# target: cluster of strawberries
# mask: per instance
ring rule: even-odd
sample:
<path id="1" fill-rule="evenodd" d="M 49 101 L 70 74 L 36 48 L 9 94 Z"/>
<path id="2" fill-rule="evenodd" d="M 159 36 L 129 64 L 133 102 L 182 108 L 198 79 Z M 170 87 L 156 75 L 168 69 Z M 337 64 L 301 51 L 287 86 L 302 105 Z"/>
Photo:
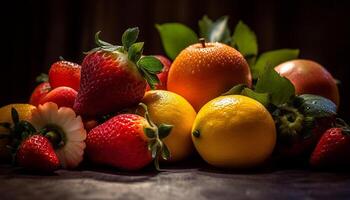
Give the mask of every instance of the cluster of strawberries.
<path id="1" fill-rule="evenodd" d="M 138 28 L 131 28 L 124 32 L 122 40 L 123 46 L 112 45 L 99 39 L 99 33 L 96 34 L 96 43 L 98 47 L 88 52 L 81 65 L 63 60 L 54 63 L 49 70 L 48 78 L 34 89 L 29 103 L 37 107 L 34 111 L 29 121 L 19 120 L 17 111 L 12 108 L 12 114 L 14 126 L 9 128 L 18 135 L 17 140 L 18 149 L 16 153 L 16 160 L 19 165 L 27 169 L 48 172 L 52 172 L 61 166 L 65 168 L 76 168 L 83 159 L 84 151 L 87 158 L 94 163 L 111 165 L 126 170 L 134 170 L 142 168 L 147 165 L 153 160 L 158 168 L 158 159 L 168 159 L 170 155 L 168 150 L 161 139 L 168 135 L 171 130 L 171 126 L 161 124 L 159 128 L 152 122 L 148 114 L 147 107 L 143 104 L 139 104 L 147 89 L 166 89 L 166 82 L 168 72 L 171 62 L 163 56 L 142 56 L 143 42 L 136 42 L 139 32 Z M 124 108 L 136 107 L 143 109 L 144 117 L 134 114 L 120 114 Z"/>

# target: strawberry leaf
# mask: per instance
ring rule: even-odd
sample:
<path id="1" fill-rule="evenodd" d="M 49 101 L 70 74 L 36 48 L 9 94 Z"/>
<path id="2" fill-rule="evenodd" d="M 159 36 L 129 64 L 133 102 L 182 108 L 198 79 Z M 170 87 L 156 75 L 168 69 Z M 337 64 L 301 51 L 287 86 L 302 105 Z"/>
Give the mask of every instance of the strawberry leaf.
<path id="1" fill-rule="evenodd" d="M 160 73 L 161 72 L 163 68 L 163 64 L 156 58 L 153 56 L 144 56 L 137 62 L 137 66 L 142 68 L 149 72 L 149 73 L 156 74 Z"/>
<path id="2" fill-rule="evenodd" d="M 266 107 L 270 104 L 270 95 L 267 93 L 259 93 L 252 90 L 248 88 L 247 88 L 243 89 L 243 90 L 241 94 L 242 95 L 249 97 L 256 100 Z"/>
<path id="3" fill-rule="evenodd" d="M 213 22 L 210 18 L 209 19 L 207 15 L 204 15 L 202 19 L 201 20 L 200 19 L 198 23 L 200 35 L 201 38 L 205 38 L 206 41 L 209 41 L 209 33 L 211 28 L 213 24 Z"/>
<path id="4" fill-rule="evenodd" d="M 268 93 L 270 96 L 271 103 L 277 106 L 278 105 L 283 104 L 287 102 L 293 97 L 295 93 L 295 89 L 293 85 L 289 80 L 285 78 L 280 76 L 272 67 L 266 67 L 264 71 L 260 76 L 257 81 L 256 87 L 255 88 L 255 92 L 262 93 Z"/>
<path id="5" fill-rule="evenodd" d="M 250 65 L 252 65 L 258 53 L 258 48 L 257 39 L 255 34 L 246 24 L 241 21 L 239 21 L 239 22 L 236 26 L 233 34 L 231 42 L 231 46 L 235 47 L 245 57 L 248 61 Z"/>
<path id="6" fill-rule="evenodd" d="M 142 74 L 145 79 L 149 85 L 152 90 L 155 89 L 155 85 L 159 83 L 160 82 L 158 77 L 154 74 L 150 73 L 146 70 L 143 68 L 138 68 L 141 69 Z"/>
<path id="7" fill-rule="evenodd" d="M 11 108 L 11 112 L 12 120 L 14 124 L 18 124 L 19 122 L 19 115 L 16 109 L 15 108 Z"/>
<path id="8" fill-rule="evenodd" d="M 139 43 L 135 43 L 131 45 L 128 51 L 128 59 L 134 62 L 134 63 L 138 63 L 137 62 L 140 58 L 142 54 L 143 50 L 144 42 L 137 42 Z"/>
<path id="9" fill-rule="evenodd" d="M 36 81 L 37 83 L 48 82 L 48 78 L 49 79 L 47 74 L 43 73 L 40 74 L 40 75 L 36 77 Z"/>
<path id="10" fill-rule="evenodd" d="M 161 139 L 165 138 L 170 134 L 173 127 L 173 125 L 164 124 L 160 124 L 158 127 L 159 137 Z"/>
<path id="11" fill-rule="evenodd" d="M 144 132 L 147 137 L 151 139 L 155 138 L 156 136 L 156 134 L 154 130 L 150 128 L 146 127 L 145 129 L 144 127 Z"/>
<path id="12" fill-rule="evenodd" d="M 100 39 L 99 36 L 101 32 L 102 31 L 98 31 L 95 35 L 95 41 L 96 45 L 100 47 L 107 46 L 113 46 L 113 45 Z"/>
<path id="13" fill-rule="evenodd" d="M 163 47 L 167 55 L 170 59 L 174 60 L 177 55 L 184 49 L 190 45 L 198 42 L 198 38 L 195 32 L 188 27 L 182 24 L 178 23 L 166 23 L 161 25 L 157 24 L 155 25 L 160 35 Z"/>
<path id="14" fill-rule="evenodd" d="M 251 66 L 252 74 L 254 79 L 258 78 L 264 71 L 265 67 L 269 66 L 269 67 L 273 68 L 278 65 L 286 61 L 298 58 L 299 54 L 299 50 L 297 49 L 279 49 L 281 50 L 277 50 L 266 52 L 260 55 L 255 64 L 256 65 Z"/>
<path id="15" fill-rule="evenodd" d="M 139 33 L 139 28 L 137 27 L 133 27 L 135 28 L 129 28 L 123 33 L 122 38 L 122 43 L 125 49 L 125 50 L 129 51 L 128 50 L 131 46 L 131 45 L 135 43 L 138 37 Z"/>
<path id="16" fill-rule="evenodd" d="M 223 16 L 214 22 L 211 27 L 208 35 L 210 43 L 211 42 L 216 42 L 229 43 L 231 39 L 230 35 L 230 31 L 227 24 L 228 20 L 228 18 L 227 16 Z"/>
<path id="17" fill-rule="evenodd" d="M 163 146 L 162 150 L 161 155 L 164 160 L 169 160 L 170 158 L 170 152 L 168 148 L 164 143 Z"/>
<path id="18" fill-rule="evenodd" d="M 243 89 L 247 87 L 245 84 L 240 84 L 236 85 L 233 87 L 228 91 L 222 94 L 222 96 L 230 95 L 241 94 L 243 90 Z"/>

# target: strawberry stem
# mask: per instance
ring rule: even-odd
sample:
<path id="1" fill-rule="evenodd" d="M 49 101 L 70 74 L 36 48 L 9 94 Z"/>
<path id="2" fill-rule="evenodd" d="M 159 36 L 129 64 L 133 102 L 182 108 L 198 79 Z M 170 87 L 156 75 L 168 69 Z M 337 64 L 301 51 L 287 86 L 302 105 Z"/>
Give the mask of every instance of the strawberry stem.
<path id="1" fill-rule="evenodd" d="M 287 106 L 280 106 L 279 108 L 283 114 L 276 119 L 277 121 L 279 132 L 282 137 L 297 137 L 299 136 L 299 132 L 302 130 L 303 126 L 304 119 L 304 115 L 302 114 L 295 108 Z"/>
<path id="2" fill-rule="evenodd" d="M 149 113 L 147 105 L 143 103 L 139 103 L 139 107 L 140 105 L 144 110 L 144 117 L 147 121 L 150 126 L 150 128 L 145 128 L 144 130 L 145 134 L 148 138 L 149 139 L 148 148 L 151 152 L 152 158 L 154 159 L 154 163 L 155 167 L 158 171 L 160 171 L 159 162 L 160 157 L 161 157 L 165 160 L 169 160 L 171 156 L 169 151 L 162 139 L 166 137 L 170 134 L 171 131 L 173 126 L 171 125 L 166 124 L 162 124 L 158 126 L 152 121 Z"/>

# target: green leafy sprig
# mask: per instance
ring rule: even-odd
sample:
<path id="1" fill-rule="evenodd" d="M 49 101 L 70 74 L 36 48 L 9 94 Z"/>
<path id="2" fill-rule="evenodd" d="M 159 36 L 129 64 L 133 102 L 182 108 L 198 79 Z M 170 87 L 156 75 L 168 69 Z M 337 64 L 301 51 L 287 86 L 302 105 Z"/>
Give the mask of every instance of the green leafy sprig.
<path id="1" fill-rule="evenodd" d="M 133 62 L 136 65 L 139 72 L 145 79 L 149 85 L 151 89 L 155 89 L 155 85 L 159 83 L 159 78 L 158 80 L 157 74 L 161 72 L 163 68 L 162 63 L 158 59 L 153 56 L 142 56 L 143 51 L 144 47 L 144 42 L 136 42 L 139 34 L 139 30 L 138 26 L 133 28 L 130 28 L 125 31 L 122 36 L 122 46 L 116 45 L 111 44 L 100 39 L 99 34 L 100 36 L 100 31 L 95 34 L 95 42 L 98 47 L 97 47 L 86 53 L 90 53 L 98 51 L 114 52 L 117 51 L 122 53 L 127 54 L 129 60 Z"/>
<path id="2" fill-rule="evenodd" d="M 150 127 L 146 127 L 144 128 L 144 132 L 148 139 L 149 139 L 148 145 L 148 149 L 151 153 L 153 161 L 154 159 L 154 164 L 157 170 L 160 171 L 159 163 L 159 159 L 161 158 L 165 160 L 169 160 L 171 156 L 170 152 L 168 148 L 162 140 L 163 139 L 167 137 L 171 132 L 173 125 L 165 124 L 163 123 L 158 126 L 152 122 L 151 118 L 149 114 L 148 109 L 146 105 L 140 102 L 139 106 L 141 106 L 144 110 L 144 117 L 147 121 L 149 123 Z"/>

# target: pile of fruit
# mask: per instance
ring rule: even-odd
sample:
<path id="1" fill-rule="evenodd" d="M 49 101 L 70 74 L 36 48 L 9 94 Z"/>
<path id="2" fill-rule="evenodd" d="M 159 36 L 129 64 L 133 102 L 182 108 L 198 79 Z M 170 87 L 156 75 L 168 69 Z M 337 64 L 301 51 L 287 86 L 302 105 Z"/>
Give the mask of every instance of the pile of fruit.
<path id="1" fill-rule="evenodd" d="M 197 151 L 200 157 L 212 166 L 224 169 L 242 169 L 258 167 L 270 162 L 278 163 L 288 161 L 306 163 L 313 168 L 338 168 L 350 165 L 347 156 L 350 152 L 350 130 L 347 124 L 337 116 L 337 108 L 339 104 L 339 94 L 336 81 L 326 69 L 314 61 L 297 59 L 299 51 L 291 49 L 275 50 L 258 55 L 257 39 L 253 31 L 241 21 L 237 24 L 232 36 L 227 24 L 228 18 L 224 17 L 214 21 L 205 16 L 199 22 L 200 37 L 186 26 L 178 23 L 168 23 L 156 26 L 160 34 L 165 51 L 172 62 L 164 56 L 153 56 L 143 55 L 144 42 L 137 42 L 139 28 L 128 28 L 122 36 L 121 45 L 114 45 L 100 39 L 99 32 L 94 36 L 97 47 L 87 52 L 81 65 L 63 59 L 52 64 L 48 74 L 39 76 L 38 80 L 42 82 L 35 88 L 28 103 L 7 105 L 0 108 L 0 159 L 2 163 L 10 162 L 27 170 L 41 172 L 52 172 L 60 168 L 73 169 L 79 166 L 83 160 L 94 165 L 111 166 L 119 170 L 140 170 L 153 162 L 158 170 L 161 163 L 177 163 L 189 158 Z"/>

